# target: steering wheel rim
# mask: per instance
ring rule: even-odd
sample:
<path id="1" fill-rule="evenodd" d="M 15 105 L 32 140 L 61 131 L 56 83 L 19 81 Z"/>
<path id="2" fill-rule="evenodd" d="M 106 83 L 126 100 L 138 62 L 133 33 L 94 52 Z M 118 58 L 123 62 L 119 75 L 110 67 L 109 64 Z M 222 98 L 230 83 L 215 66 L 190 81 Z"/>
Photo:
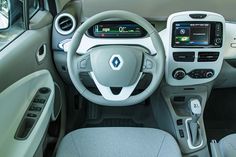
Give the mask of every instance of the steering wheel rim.
<path id="1" fill-rule="evenodd" d="M 139 103 L 143 101 L 147 98 L 156 90 L 162 79 L 164 74 L 164 66 L 165 58 L 163 45 L 160 37 L 157 31 L 148 21 L 141 17 L 133 13 L 127 11 L 117 10 L 108 11 L 102 12 L 91 17 L 82 24 L 75 32 L 72 38 L 69 49 L 67 53 L 67 64 L 69 75 L 74 85 L 81 95 L 90 101 L 100 105 L 113 106 L 124 106 L 133 105 Z M 152 80 L 148 87 L 144 91 L 137 95 L 131 96 L 124 100 L 118 101 L 113 101 L 105 99 L 103 96 L 97 95 L 89 91 L 83 84 L 78 75 L 76 70 L 78 65 L 74 63 L 76 63 L 76 58 L 78 58 L 76 51 L 79 46 L 83 36 L 90 27 L 102 21 L 111 18 L 117 18 L 131 21 L 138 24 L 146 30 L 150 37 L 154 47 L 157 53 L 153 56 L 147 55 L 143 56 L 153 61 L 153 66 L 150 73 L 152 73 Z M 85 58 L 88 56 L 84 55 L 83 57 Z"/>

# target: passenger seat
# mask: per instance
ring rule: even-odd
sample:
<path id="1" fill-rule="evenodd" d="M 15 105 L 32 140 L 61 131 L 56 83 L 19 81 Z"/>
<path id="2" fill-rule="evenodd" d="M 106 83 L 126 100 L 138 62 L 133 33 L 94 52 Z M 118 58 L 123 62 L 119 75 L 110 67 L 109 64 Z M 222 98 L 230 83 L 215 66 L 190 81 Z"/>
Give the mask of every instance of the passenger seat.
<path id="1" fill-rule="evenodd" d="M 229 135 L 220 140 L 219 145 L 221 151 L 222 157 L 236 157 L 236 134 L 233 134 Z"/>

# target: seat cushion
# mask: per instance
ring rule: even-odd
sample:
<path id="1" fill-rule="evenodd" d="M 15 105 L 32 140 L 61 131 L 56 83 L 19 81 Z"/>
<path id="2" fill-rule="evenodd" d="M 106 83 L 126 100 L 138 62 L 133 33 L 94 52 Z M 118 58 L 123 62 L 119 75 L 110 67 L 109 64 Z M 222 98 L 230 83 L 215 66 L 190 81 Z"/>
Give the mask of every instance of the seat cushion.
<path id="1" fill-rule="evenodd" d="M 222 154 L 223 157 L 236 157 L 236 134 L 233 134 L 229 135 L 220 140 L 219 144 Z"/>
<path id="2" fill-rule="evenodd" d="M 145 128 L 132 128 L 127 127 L 123 128 L 117 127 L 107 127 L 102 128 L 90 128 L 80 129 L 72 132 L 66 135 L 63 139 L 60 145 L 57 153 L 57 157 L 181 157 L 180 149 L 174 138 L 169 134 L 163 131 L 157 129 Z"/>

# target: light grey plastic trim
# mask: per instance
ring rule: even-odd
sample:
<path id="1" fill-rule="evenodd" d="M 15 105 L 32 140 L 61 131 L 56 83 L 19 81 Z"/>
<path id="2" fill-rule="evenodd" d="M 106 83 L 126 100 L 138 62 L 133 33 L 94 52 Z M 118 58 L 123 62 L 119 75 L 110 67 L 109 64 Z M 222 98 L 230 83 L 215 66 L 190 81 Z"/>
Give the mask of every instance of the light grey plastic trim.
<path id="1" fill-rule="evenodd" d="M 43 27 L 51 24 L 53 20 L 53 17 L 50 12 L 45 10 L 43 11 L 39 10 L 32 18 L 33 19 L 30 19 L 29 29 L 34 30 L 39 29 Z"/>
<path id="2" fill-rule="evenodd" d="M 54 103 L 52 113 L 51 120 L 53 121 L 57 120 L 57 119 L 59 115 L 63 104 L 61 103 L 63 102 L 62 97 L 62 92 L 60 86 L 55 82 L 54 81 L 54 85 L 58 90 L 60 97 L 57 97 L 57 99 L 60 99 L 59 103 L 60 102 L 58 111 L 60 112 L 56 113 L 55 112 L 55 105 L 58 105 Z M 56 95 L 55 94 L 55 98 L 56 100 Z"/>
<path id="3" fill-rule="evenodd" d="M 235 46 L 231 44 L 236 44 L 236 23 L 231 23 L 227 22 L 226 25 L 226 37 L 224 53 L 224 59 L 236 59 L 236 55 L 235 50 L 236 52 L 236 47 L 233 47 Z"/>
<path id="4" fill-rule="evenodd" d="M 192 10 L 202 10 L 216 12 L 222 14 L 228 20 L 234 20 L 236 19 L 236 15 L 234 13 L 235 11 L 236 1 L 232 0 L 223 0 L 225 1 L 219 0 L 210 1 L 202 0 L 192 1 L 180 0 L 176 1 L 172 0 L 137 0 L 133 1 L 109 0 L 82 0 L 83 4 L 82 8 L 83 14 L 83 18 L 88 18 L 97 13 L 104 11 L 108 9 L 112 10 L 121 9 L 136 13 L 137 14 L 143 17 L 145 17 L 152 20 L 157 20 L 157 21 L 161 20 L 166 21 L 166 20 L 170 14 L 181 11 Z"/>
<path id="5" fill-rule="evenodd" d="M 64 13 L 60 14 L 57 18 L 56 16 L 55 23 L 55 27 L 58 32 L 59 33 L 63 35 L 67 35 L 71 33 L 75 30 L 76 26 L 76 20 L 75 19 L 71 14 L 67 13 Z M 66 31 L 64 31 L 60 28 L 59 23 L 60 18 L 62 18 L 63 17 L 67 17 L 71 19 L 72 21 L 72 28 L 70 30 Z"/>
<path id="6" fill-rule="evenodd" d="M 192 120 L 192 118 L 188 118 L 185 120 L 185 124 L 187 133 L 187 142 L 190 149 L 197 149 L 201 147 L 202 147 L 203 143 L 203 138 L 201 141 L 200 145 L 196 146 L 193 146 L 191 140 L 190 131 L 188 126 L 188 122 Z"/>

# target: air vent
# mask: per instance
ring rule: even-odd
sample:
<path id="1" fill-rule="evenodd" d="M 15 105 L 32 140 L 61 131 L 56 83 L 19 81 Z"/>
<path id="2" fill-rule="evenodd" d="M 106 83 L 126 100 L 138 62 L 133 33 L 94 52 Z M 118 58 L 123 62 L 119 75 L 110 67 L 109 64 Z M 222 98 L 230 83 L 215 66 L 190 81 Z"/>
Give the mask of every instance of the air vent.
<path id="1" fill-rule="evenodd" d="M 176 62 L 194 62 L 195 54 L 195 52 L 173 52 L 173 57 Z"/>
<path id="2" fill-rule="evenodd" d="M 219 52 L 199 52 L 198 55 L 198 62 L 213 62 L 217 60 L 219 56 Z"/>
<path id="3" fill-rule="evenodd" d="M 63 35 L 67 35 L 73 32 L 76 26 L 76 22 L 74 17 L 70 14 L 66 13 L 63 13 L 61 14 L 56 18 L 55 23 L 55 27 L 58 32 Z"/>

